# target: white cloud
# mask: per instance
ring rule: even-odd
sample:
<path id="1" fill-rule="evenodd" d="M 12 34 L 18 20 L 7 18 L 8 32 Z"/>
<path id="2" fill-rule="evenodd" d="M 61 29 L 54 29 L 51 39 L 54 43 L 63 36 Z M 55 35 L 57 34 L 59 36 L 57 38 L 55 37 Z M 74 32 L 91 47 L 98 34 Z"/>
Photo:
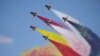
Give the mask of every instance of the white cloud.
<path id="1" fill-rule="evenodd" d="M 13 39 L 9 37 L 4 36 L 0 36 L 0 44 L 9 44 L 13 43 Z"/>

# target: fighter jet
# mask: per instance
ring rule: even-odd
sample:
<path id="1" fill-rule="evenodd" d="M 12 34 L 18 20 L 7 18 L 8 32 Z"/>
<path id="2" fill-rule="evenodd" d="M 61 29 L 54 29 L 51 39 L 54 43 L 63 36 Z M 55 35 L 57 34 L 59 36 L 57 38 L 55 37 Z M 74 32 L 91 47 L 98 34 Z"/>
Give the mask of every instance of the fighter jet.
<path id="1" fill-rule="evenodd" d="M 47 5 L 44 6 L 49 10 L 51 9 L 51 6 Z"/>
<path id="2" fill-rule="evenodd" d="M 35 26 L 30 26 L 30 29 L 31 27 L 34 31 L 36 28 Z M 46 41 L 48 38 L 47 36 L 43 36 L 43 37 Z"/>
<path id="3" fill-rule="evenodd" d="M 47 36 L 43 36 L 43 37 L 46 41 L 48 38 Z"/>
<path id="4" fill-rule="evenodd" d="M 34 30 L 37 28 L 33 26 L 30 26 L 30 28 L 32 28 Z"/>
<path id="5" fill-rule="evenodd" d="M 36 12 L 30 12 L 30 15 L 31 13 L 34 17 L 35 16 L 38 14 Z"/>
<path id="6" fill-rule="evenodd" d="M 65 21 L 67 21 L 68 17 L 63 17 L 61 18 Z"/>

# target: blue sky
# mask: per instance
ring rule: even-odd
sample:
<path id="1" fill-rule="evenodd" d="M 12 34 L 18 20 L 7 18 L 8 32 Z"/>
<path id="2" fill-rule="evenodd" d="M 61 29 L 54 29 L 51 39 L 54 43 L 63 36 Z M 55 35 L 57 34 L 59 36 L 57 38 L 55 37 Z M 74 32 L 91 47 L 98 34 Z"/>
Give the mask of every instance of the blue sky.
<path id="1" fill-rule="evenodd" d="M 35 31 L 31 30 L 29 26 L 34 25 L 40 28 L 45 29 L 49 31 L 53 31 L 52 29 L 47 26 L 47 25 L 37 18 L 35 17 L 31 17 L 33 16 L 29 13 L 32 11 L 35 11 L 40 15 L 44 16 L 48 18 L 53 18 L 51 19 L 56 20 L 60 22 L 60 21 L 56 15 L 55 15 L 51 12 L 47 10 L 44 6 L 45 4 L 49 4 L 50 5 L 54 8 L 61 11 L 66 13 L 74 17 L 75 18 L 76 18 L 83 24 L 87 26 L 91 29 L 99 36 L 100 36 L 100 29 L 99 31 L 100 27 L 99 23 L 100 21 L 100 1 L 98 0 L 0 0 L 0 40 L 1 38 L 0 43 L 0 56 L 20 56 L 21 52 L 23 52 L 25 50 L 30 49 L 34 47 L 41 46 L 48 44 L 48 41 L 45 41 L 40 34 Z M 3 40 L 7 39 L 6 40 L 6 41 Z M 2 40 L 4 41 L 1 41 Z"/>

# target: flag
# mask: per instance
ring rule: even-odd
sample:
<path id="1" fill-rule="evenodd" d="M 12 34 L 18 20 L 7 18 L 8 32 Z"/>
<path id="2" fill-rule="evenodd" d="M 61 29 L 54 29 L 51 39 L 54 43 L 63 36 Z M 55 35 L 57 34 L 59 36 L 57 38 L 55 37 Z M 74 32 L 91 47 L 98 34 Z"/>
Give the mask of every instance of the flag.
<path id="1" fill-rule="evenodd" d="M 88 28 L 82 25 L 69 21 L 68 22 L 74 26 L 80 33 L 88 42 L 91 46 L 92 49 L 91 52 L 90 56 L 99 56 L 100 50 L 100 38 L 93 32 Z"/>

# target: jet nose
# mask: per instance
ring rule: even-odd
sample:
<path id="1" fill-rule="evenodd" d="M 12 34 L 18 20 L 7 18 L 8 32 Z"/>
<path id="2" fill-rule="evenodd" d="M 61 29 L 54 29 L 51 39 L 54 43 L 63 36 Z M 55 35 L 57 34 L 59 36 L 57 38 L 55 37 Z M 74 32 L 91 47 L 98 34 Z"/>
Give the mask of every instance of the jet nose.
<path id="1" fill-rule="evenodd" d="M 34 31 L 36 28 L 35 26 L 30 26 L 30 29 L 31 27 Z"/>
<path id="2" fill-rule="evenodd" d="M 51 6 L 47 5 L 44 6 L 49 10 L 51 9 Z"/>
<path id="3" fill-rule="evenodd" d="M 31 13 L 34 17 L 35 16 L 38 14 L 36 12 L 30 12 L 30 15 Z"/>

